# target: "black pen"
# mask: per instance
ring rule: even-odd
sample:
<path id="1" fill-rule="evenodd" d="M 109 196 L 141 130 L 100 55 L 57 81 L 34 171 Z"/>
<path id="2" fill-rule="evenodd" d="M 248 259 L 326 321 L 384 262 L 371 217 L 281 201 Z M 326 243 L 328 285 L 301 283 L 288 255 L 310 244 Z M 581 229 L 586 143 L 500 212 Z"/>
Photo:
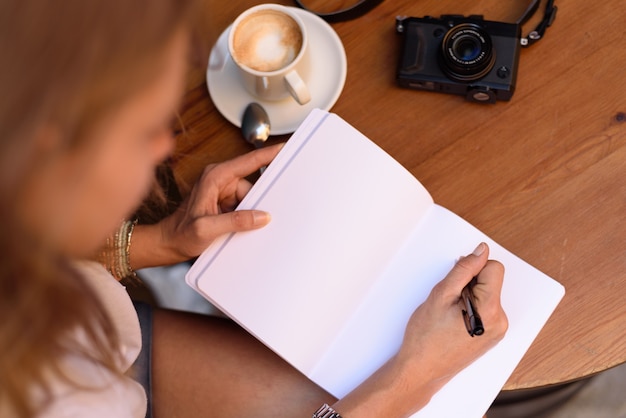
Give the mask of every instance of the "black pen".
<path id="1" fill-rule="evenodd" d="M 461 293 L 461 296 L 465 305 L 465 309 L 462 312 L 468 333 L 473 337 L 475 335 L 482 335 L 484 332 L 484 327 L 481 319 L 477 311 L 473 291 L 473 286 L 476 284 L 477 278 L 473 277 L 471 281 L 464 287 Z"/>

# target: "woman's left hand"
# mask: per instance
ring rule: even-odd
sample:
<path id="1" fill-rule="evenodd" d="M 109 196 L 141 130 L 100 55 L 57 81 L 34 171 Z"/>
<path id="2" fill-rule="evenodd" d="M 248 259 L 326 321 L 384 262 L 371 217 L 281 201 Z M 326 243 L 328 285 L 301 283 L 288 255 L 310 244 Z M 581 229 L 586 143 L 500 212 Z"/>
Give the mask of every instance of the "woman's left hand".
<path id="1" fill-rule="evenodd" d="M 234 210 L 253 185 L 245 178 L 273 160 L 283 145 L 277 145 L 256 150 L 224 162 L 207 166 L 189 195 L 175 212 L 155 225 L 137 226 L 132 238 L 131 256 L 131 266 L 135 269 L 160 265 L 174 264 L 198 256 L 217 237 L 226 233 L 251 230 L 263 227 L 270 221 L 270 214 L 256 210 Z"/>

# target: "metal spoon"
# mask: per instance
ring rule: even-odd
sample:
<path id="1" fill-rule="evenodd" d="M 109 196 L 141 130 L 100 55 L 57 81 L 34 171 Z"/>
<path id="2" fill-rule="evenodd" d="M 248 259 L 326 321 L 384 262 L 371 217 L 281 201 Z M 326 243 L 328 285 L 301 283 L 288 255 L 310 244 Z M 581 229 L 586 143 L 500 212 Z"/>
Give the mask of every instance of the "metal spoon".
<path id="1" fill-rule="evenodd" d="M 245 140 L 257 148 L 262 147 L 270 134 L 270 121 L 266 111 L 260 104 L 253 102 L 246 107 L 243 115 L 241 127 L 242 133 Z"/>

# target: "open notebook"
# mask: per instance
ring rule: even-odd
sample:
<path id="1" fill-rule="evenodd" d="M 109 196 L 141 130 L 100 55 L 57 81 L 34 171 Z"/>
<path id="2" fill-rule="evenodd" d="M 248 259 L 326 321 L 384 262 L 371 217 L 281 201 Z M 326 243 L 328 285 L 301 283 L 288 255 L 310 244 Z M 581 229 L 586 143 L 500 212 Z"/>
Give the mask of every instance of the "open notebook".
<path id="1" fill-rule="evenodd" d="M 434 285 L 446 275 L 459 256 L 469 254 L 481 240 L 489 244 L 492 258 L 502 262 L 506 269 L 502 298 L 510 329 L 500 343 L 452 379 L 415 417 L 482 417 L 563 296 L 563 286 L 506 250 L 463 219 L 435 203 L 427 191 L 408 171 L 376 145 L 336 115 L 315 109 L 301 125 L 242 202 L 238 209 L 262 209 L 272 214 L 272 222 L 262 230 L 226 235 L 215 241 L 199 258 L 187 274 L 187 283 L 211 302 L 308 377 L 335 396 L 342 397 L 370 375 L 398 350 L 409 315 L 425 300 Z"/>

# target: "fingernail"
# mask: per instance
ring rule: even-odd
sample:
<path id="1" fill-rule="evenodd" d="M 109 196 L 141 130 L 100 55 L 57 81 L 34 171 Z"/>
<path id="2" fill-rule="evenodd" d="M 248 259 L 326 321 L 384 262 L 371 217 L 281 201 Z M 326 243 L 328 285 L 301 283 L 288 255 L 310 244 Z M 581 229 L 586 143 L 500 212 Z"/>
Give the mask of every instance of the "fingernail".
<path id="1" fill-rule="evenodd" d="M 261 226 L 265 225 L 269 223 L 271 219 L 271 215 L 267 212 L 261 211 L 254 211 L 253 216 L 254 225 Z"/>
<path id="2" fill-rule="evenodd" d="M 484 243 L 480 243 L 474 250 L 472 253 L 475 256 L 480 256 L 485 250 L 486 244 Z"/>

